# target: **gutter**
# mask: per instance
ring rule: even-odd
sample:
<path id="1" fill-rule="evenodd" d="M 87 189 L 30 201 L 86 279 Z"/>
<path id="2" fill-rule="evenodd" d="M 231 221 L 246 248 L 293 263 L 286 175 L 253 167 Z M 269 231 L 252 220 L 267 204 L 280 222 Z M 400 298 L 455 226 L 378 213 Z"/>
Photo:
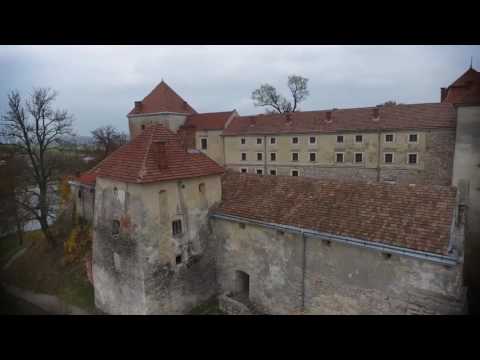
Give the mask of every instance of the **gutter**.
<path id="1" fill-rule="evenodd" d="M 68 184 L 71 185 L 77 186 L 91 190 L 91 189 L 95 189 L 95 185 L 86 185 L 82 183 L 75 181 L 68 181 Z"/>
<path id="2" fill-rule="evenodd" d="M 301 234 L 306 237 L 333 241 L 366 248 L 377 251 L 390 253 L 417 258 L 420 259 L 452 266 L 460 263 L 460 259 L 456 256 L 443 255 L 391 245 L 383 244 L 366 240 L 363 240 L 350 237 L 330 234 L 308 229 L 301 228 L 293 226 L 271 223 L 250 219 L 218 213 L 214 213 L 209 215 L 212 218 L 236 222 L 246 223 L 268 228 L 292 233 Z"/>
<path id="3" fill-rule="evenodd" d="M 136 117 L 154 116 L 157 115 L 179 115 L 186 116 L 193 115 L 190 113 L 186 113 L 168 112 L 157 112 L 155 113 L 134 114 L 128 115 L 127 114 L 127 118 Z"/>

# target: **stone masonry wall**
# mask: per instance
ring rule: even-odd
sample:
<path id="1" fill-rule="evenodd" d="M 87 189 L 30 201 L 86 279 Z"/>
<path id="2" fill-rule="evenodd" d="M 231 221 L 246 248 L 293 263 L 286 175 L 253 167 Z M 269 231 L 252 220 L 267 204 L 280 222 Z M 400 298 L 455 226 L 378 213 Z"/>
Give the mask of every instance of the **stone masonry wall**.
<path id="1" fill-rule="evenodd" d="M 294 314 L 302 312 L 306 314 L 446 314 L 464 312 L 464 289 L 462 285 L 462 264 L 449 266 L 409 257 L 392 254 L 390 258 L 378 251 L 334 242 L 328 242 L 315 238 L 305 238 L 305 263 L 303 263 L 303 241 L 301 235 L 285 233 L 280 235 L 276 230 L 248 224 L 242 229 L 238 223 L 215 219 L 211 220 L 219 243 L 218 268 L 217 278 L 222 292 L 236 291 L 235 272 L 239 270 L 246 272 L 250 277 L 250 300 L 265 313 L 276 314 Z"/>

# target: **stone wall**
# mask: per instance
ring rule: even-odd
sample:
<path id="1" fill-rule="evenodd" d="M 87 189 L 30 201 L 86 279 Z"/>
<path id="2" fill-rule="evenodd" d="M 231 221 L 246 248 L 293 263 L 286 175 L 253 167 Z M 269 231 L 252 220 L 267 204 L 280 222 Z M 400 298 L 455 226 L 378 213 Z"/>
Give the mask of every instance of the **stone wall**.
<path id="1" fill-rule="evenodd" d="M 282 234 L 273 229 L 247 224 L 243 228 L 238 223 L 213 218 L 212 222 L 215 234 L 219 242 L 218 269 L 217 279 L 222 292 L 231 292 L 236 290 L 236 271 L 241 270 L 250 276 L 250 300 L 265 313 L 276 314 L 409 314 L 417 313 L 430 314 L 447 314 L 461 313 L 465 310 L 464 305 L 465 290 L 462 284 L 462 264 L 450 266 L 406 256 L 393 254 L 387 255 L 375 250 L 309 237 L 303 239 L 301 235 L 287 232 Z M 463 235 L 458 230 L 458 238 Z"/>

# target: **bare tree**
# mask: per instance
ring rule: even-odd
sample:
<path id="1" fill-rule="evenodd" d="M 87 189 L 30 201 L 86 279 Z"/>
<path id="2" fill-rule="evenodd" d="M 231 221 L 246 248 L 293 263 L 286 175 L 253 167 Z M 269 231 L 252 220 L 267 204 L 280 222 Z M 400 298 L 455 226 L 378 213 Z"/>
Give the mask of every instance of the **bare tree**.
<path id="1" fill-rule="evenodd" d="M 48 88 L 35 88 L 28 100 L 22 101 L 19 91 L 11 91 L 8 96 L 8 110 L 2 117 L 2 133 L 11 140 L 19 155 L 24 155 L 28 160 L 28 173 L 24 179 L 23 194 L 26 196 L 17 196 L 18 200 L 22 209 L 27 212 L 40 223 L 41 230 L 52 248 L 56 246 L 56 241 L 50 230 L 49 219 L 54 219 L 55 203 L 55 195 L 54 183 L 56 179 L 54 156 L 50 156 L 54 147 L 63 136 L 71 133 L 73 117 L 65 110 L 52 109 L 53 104 L 57 95 L 55 91 Z"/>
<path id="2" fill-rule="evenodd" d="M 272 113 L 285 113 L 298 111 L 298 105 L 308 97 L 309 93 L 307 87 L 308 83 L 308 79 L 297 75 L 289 75 L 287 84 L 292 97 L 292 101 L 289 101 L 279 93 L 278 94 L 276 88 L 269 84 L 262 84 L 259 89 L 254 90 L 252 93 L 252 97 L 255 106 L 268 106 L 267 112 Z"/>
<path id="3" fill-rule="evenodd" d="M 118 132 L 116 128 L 111 125 L 100 127 L 92 131 L 91 133 L 97 146 L 101 148 L 105 157 L 120 146 L 127 142 L 127 138 L 126 134 Z"/>

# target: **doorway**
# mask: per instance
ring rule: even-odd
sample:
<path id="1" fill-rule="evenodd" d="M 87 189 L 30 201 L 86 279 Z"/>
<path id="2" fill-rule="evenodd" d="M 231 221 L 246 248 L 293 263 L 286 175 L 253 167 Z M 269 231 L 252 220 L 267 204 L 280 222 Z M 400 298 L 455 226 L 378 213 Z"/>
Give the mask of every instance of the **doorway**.
<path id="1" fill-rule="evenodd" d="M 247 299 L 249 298 L 249 290 L 250 286 L 249 282 L 249 275 L 245 272 L 237 270 L 236 273 L 236 294 L 241 297 Z"/>

